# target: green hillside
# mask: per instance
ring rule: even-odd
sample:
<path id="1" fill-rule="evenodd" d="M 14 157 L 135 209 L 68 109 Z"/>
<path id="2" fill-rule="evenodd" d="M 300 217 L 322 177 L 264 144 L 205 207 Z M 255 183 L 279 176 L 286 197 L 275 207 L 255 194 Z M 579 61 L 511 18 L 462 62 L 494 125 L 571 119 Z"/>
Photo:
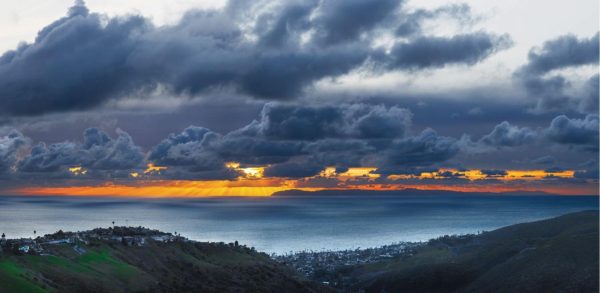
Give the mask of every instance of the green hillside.
<path id="1" fill-rule="evenodd" d="M 388 261 L 341 269 L 336 277 L 339 285 L 357 291 L 362 289 L 368 292 L 598 292 L 599 261 L 598 232 L 598 211 L 584 211 L 547 220 L 510 226 L 478 235 L 442 237 L 431 241 L 418 249 L 410 255 Z"/>
<path id="2" fill-rule="evenodd" d="M 149 241 L 142 246 L 129 246 L 122 243 L 98 240 L 85 245 L 81 244 L 79 253 L 72 244 L 59 244 L 45 250 L 53 255 L 36 255 L 26 254 L 20 255 L 5 251 L 0 256 L 0 292 L 131 292 L 140 291 L 163 292 L 242 292 L 246 291 L 261 292 L 305 292 L 326 290 L 300 277 L 287 268 L 274 262 L 266 255 L 245 247 L 225 244 L 178 241 L 166 243 Z"/>

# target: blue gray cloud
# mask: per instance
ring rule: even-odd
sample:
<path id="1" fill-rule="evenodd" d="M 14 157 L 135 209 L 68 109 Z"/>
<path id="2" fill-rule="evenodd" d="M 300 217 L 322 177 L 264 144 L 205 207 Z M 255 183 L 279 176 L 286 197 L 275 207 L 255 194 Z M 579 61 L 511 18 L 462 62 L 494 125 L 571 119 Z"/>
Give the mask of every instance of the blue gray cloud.
<path id="1" fill-rule="evenodd" d="M 505 47 L 509 42 L 507 37 L 481 32 L 442 38 L 416 34 L 414 38 L 398 41 L 390 54 L 372 45 L 377 30 L 391 30 L 387 26 L 403 8 L 399 0 L 375 1 L 352 0 L 297 3 L 282 2 L 274 9 L 255 16 L 252 23 L 241 15 L 239 6 L 250 5 L 231 2 L 225 9 L 190 11 L 175 25 L 157 27 L 143 16 L 128 16 L 112 17 L 90 12 L 82 2 L 77 2 L 66 15 L 42 29 L 32 43 L 20 45 L 16 50 L 6 52 L 0 56 L 0 113 L 7 115 L 37 115 L 53 112 L 76 111 L 98 107 L 110 101 L 131 96 L 142 97 L 160 88 L 173 95 L 193 96 L 213 91 L 232 91 L 258 99 L 275 100 L 288 100 L 300 96 L 317 81 L 340 76 L 362 67 L 367 62 L 375 62 L 380 70 L 410 70 L 441 67 L 456 64 L 473 65 Z M 247 26 L 254 27 L 251 39 L 245 29 Z M 309 39 L 301 41 L 306 34 L 312 35 Z"/>
<path id="2" fill-rule="evenodd" d="M 573 35 L 565 35 L 545 42 L 541 48 L 533 48 L 528 54 L 528 62 L 515 72 L 515 76 L 524 86 L 530 96 L 537 99 L 537 104 L 533 110 L 538 113 L 549 111 L 559 112 L 569 110 L 585 113 L 598 113 L 598 73 L 591 76 L 585 85 L 575 94 L 568 92 L 573 89 L 570 83 L 564 75 L 554 73 L 558 70 L 583 66 L 597 66 L 599 59 L 599 32 L 589 38 L 578 38 Z"/>
<path id="3" fill-rule="evenodd" d="M 205 180 L 212 179 L 232 180 L 241 175 L 240 171 L 227 166 L 227 162 L 239 162 L 242 166 L 267 165 L 264 176 L 298 178 L 316 175 L 327 167 L 334 166 L 341 172 L 351 167 L 377 167 L 375 173 L 385 175 L 414 175 L 450 167 L 461 169 L 459 160 L 463 156 L 476 156 L 482 154 L 498 154 L 507 150 L 521 150 L 533 146 L 539 151 L 551 152 L 557 149 L 598 154 L 598 116 L 592 114 L 579 118 L 572 118 L 562 115 L 556 117 L 544 127 L 531 128 L 514 125 L 506 121 L 499 123 L 489 133 L 474 141 L 468 134 L 457 137 L 443 135 L 429 128 L 416 133 L 412 126 L 413 115 L 409 110 L 395 106 L 371 105 L 362 103 L 314 106 L 284 103 L 270 103 L 265 105 L 258 119 L 236 130 L 223 134 L 198 126 L 191 126 L 178 133 L 172 134 L 144 152 L 126 132 L 118 130 L 115 138 L 96 128 L 86 129 L 81 142 L 67 141 L 51 144 L 39 143 L 19 158 L 18 150 L 25 151 L 29 139 L 14 131 L 0 139 L 0 162 L 4 173 L 19 177 L 64 178 L 123 178 L 134 172 L 142 173 L 148 163 L 163 166 L 166 170 L 144 174 L 144 178 Z M 490 177 L 502 175 L 502 171 L 492 164 L 482 172 Z M 535 163 L 556 165 L 556 159 L 548 156 L 534 160 Z M 83 167 L 86 174 L 74 174 L 67 170 L 73 167 Z M 450 177 L 457 174 L 441 174 Z"/>
<path id="4" fill-rule="evenodd" d="M 32 148 L 29 154 L 17 163 L 16 168 L 21 173 L 44 176 L 43 173 L 52 173 L 67 176 L 74 175 L 67 170 L 73 167 L 81 167 L 88 171 L 90 176 L 112 177 L 127 176 L 129 171 L 144 168 L 144 155 L 141 149 L 134 143 L 132 138 L 125 131 L 117 130 L 117 137 L 113 138 L 103 131 L 96 128 L 89 128 L 83 133 L 83 143 L 69 141 L 51 144 L 39 143 Z"/>

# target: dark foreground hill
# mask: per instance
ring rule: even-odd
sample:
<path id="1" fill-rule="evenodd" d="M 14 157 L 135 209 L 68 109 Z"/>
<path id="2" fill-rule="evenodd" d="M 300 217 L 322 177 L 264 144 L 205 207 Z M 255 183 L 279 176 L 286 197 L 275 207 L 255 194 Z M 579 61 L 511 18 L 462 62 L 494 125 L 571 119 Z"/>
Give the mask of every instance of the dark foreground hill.
<path id="1" fill-rule="evenodd" d="M 353 291 L 365 290 L 367 292 L 598 292 L 599 280 L 598 211 L 584 211 L 547 220 L 510 226 L 493 231 L 471 236 L 451 236 L 438 238 L 420 247 L 408 255 L 392 260 L 340 269 L 333 277 L 332 282 L 343 288 Z"/>
<path id="2" fill-rule="evenodd" d="M 27 245 L 25 240 L 14 240 L 5 241 L 4 250 L 0 255 L 0 292 L 198 292 L 328 292 L 329 290 L 304 279 L 290 269 L 271 260 L 267 255 L 241 245 L 234 244 L 193 242 L 171 235 L 154 236 L 157 240 L 142 235 L 121 237 L 115 235 L 113 229 L 102 229 L 110 232 L 109 237 L 99 236 L 88 231 L 85 237 L 78 233 L 59 235 L 54 234 Z M 11 248 L 10 241 L 18 243 Z M 24 246 L 29 247 L 29 251 L 25 252 Z"/>

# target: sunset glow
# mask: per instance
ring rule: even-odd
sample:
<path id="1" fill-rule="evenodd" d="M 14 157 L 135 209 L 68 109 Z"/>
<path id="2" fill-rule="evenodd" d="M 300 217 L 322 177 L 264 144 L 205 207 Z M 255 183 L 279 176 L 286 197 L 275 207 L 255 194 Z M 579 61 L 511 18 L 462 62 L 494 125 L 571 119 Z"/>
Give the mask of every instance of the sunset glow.
<path id="1" fill-rule="evenodd" d="M 409 188 L 423 190 L 444 190 L 466 192 L 485 192 L 540 191 L 563 194 L 588 194 L 594 190 L 589 187 L 568 187 L 555 184 L 544 185 L 535 183 L 542 182 L 547 178 L 573 178 L 574 170 L 555 172 L 549 172 L 541 170 L 506 170 L 504 175 L 485 175 L 482 170 L 473 170 L 461 171 L 454 169 L 446 169 L 435 172 L 429 172 L 423 173 L 419 176 L 409 175 L 393 175 L 388 177 L 385 183 L 379 174 L 373 174 L 376 168 L 349 168 L 346 172 L 336 173 L 333 167 L 327 168 L 318 175 L 304 180 L 298 180 L 263 177 L 264 167 L 254 167 L 242 168 L 236 163 L 228 163 L 227 167 L 242 171 L 243 175 L 236 180 L 205 180 L 201 181 L 173 180 L 136 180 L 129 182 L 81 186 L 46 186 L 18 188 L 11 191 L 18 194 L 41 195 L 104 196 L 181 197 L 228 196 L 270 196 L 275 192 L 293 189 L 311 191 L 325 189 L 358 189 L 381 190 L 401 190 Z M 334 186 L 320 186 L 316 185 L 309 187 L 303 185 L 306 180 L 318 180 L 318 178 L 327 178 L 336 180 L 338 184 Z M 467 180 L 467 182 L 450 184 L 443 182 L 449 178 L 445 174 L 455 174 L 451 176 Z M 155 166 L 148 166 L 155 171 L 165 170 Z M 132 173 L 131 178 L 139 178 L 140 174 Z M 358 179 L 363 180 L 358 184 L 353 183 Z M 503 182 L 519 182 L 508 185 Z M 85 172 L 77 168 L 74 172 Z M 428 183 L 418 183 L 428 179 Z M 432 183 L 439 180 L 440 184 Z"/>
<path id="2" fill-rule="evenodd" d="M 84 175 L 88 172 L 85 169 L 79 166 L 75 166 L 77 167 L 72 167 L 67 170 L 75 175 Z"/>

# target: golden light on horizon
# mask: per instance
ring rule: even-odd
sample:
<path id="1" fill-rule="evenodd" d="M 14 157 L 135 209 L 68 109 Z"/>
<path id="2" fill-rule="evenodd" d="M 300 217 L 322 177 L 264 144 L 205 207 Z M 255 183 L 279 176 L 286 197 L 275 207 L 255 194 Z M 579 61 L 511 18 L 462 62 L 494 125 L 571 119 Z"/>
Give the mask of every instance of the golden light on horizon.
<path id="1" fill-rule="evenodd" d="M 147 163 L 147 167 L 144 171 L 144 175 L 145 174 L 156 172 L 160 173 L 160 171 L 167 170 L 168 168 L 169 167 L 157 166 L 151 163 L 149 163 L 148 165 Z"/>
<path id="2" fill-rule="evenodd" d="M 240 163 L 236 162 L 228 162 L 224 165 L 228 168 L 231 169 L 238 169 L 240 167 Z"/>
<path id="3" fill-rule="evenodd" d="M 544 170 L 507 170 L 507 175 L 504 177 L 508 180 L 514 179 L 527 180 L 537 180 L 549 177 L 566 178 L 573 178 L 575 173 L 573 170 L 569 170 L 553 172 L 548 172 Z"/>
<path id="4" fill-rule="evenodd" d="M 239 186 L 234 182 L 222 180 L 214 181 L 194 181 L 172 180 L 157 180 L 151 181 L 136 182 L 135 184 L 115 184 L 111 183 L 95 186 L 70 186 L 48 187 L 31 187 L 19 188 L 12 191 L 18 194 L 27 195 L 88 196 L 112 196 L 135 197 L 205 197 L 228 196 L 249 196 L 256 197 L 269 196 L 275 192 L 279 191 L 288 190 L 291 186 L 284 184 L 277 186 L 262 185 L 258 184 L 246 186 Z M 316 190 L 316 188 L 310 188 L 306 190 Z"/>
<path id="5" fill-rule="evenodd" d="M 246 178 L 262 178 L 264 173 L 264 167 L 249 167 L 245 168 L 240 168 L 240 169 L 244 174 Z"/>
<path id="6" fill-rule="evenodd" d="M 380 175 L 372 173 L 378 168 L 372 167 L 352 167 L 348 168 L 345 172 L 339 172 L 341 173 L 336 172 L 336 167 L 327 167 L 318 175 L 322 177 L 333 178 L 337 178 L 343 181 L 350 179 L 356 178 L 367 177 L 370 179 L 375 179 L 380 177 Z"/>
<path id="7" fill-rule="evenodd" d="M 264 177 L 264 171 L 267 166 L 257 166 L 240 168 L 241 164 L 238 162 L 228 162 L 224 165 L 228 168 L 234 170 L 239 171 L 244 175 L 239 178 L 242 179 L 259 179 Z"/>
<path id="8" fill-rule="evenodd" d="M 68 168 L 69 172 L 73 173 L 75 175 L 85 175 L 87 172 L 87 170 L 80 166 L 76 166 L 74 167 Z"/>
<path id="9" fill-rule="evenodd" d="M 456 169 L 442 169 L 432 172 L 422 172 L 419 176 L 411 175 L 392 175 L 387 177 L 394 179 L 407 179 L 411 178 L 426 179 L 447 179 L 448 177 L 443 173 L 450 173 L 459 178 L 467 179 L 471 181 L 492 179 L 505 181 L 518 180 L 539 180 L 552 177 L 561 178 L 573 178 L 575 171 L 571 170 L 552 172 L 541 170 L 502 170 L 507 174 L 491 175 L 486 175 L 483 171 L 478 169 L 464 170 L 463 171 Z"/>
<path id="10" fill-rule="evenodd" d="M 226 167 L 239 171 L 241 175 L 236 180 L 207 180 L 203 181 L 185 180 L 149 180 L 144 174 L 165 170 L 167 168 L 150 164 L 144 172 L 130 172 L 130 180 L 113 181 L 91 186 L 48 186 L 17 188 L 10 191 L 19 194 L 49 195 L 104 196 L 177 197 L 226 196 L 269 196 L 274 192 L 292 189 L 310 190 L 333 189 L 399 190 L 406 188 L 413 188 L 427 190 L 472 191 L 480 192 L 531 191 L 543 191 L 564 194 L 587 194 L 588 190 L 564 186 L 545 179 L 550 178 L 572 178 L 575 172 L 571 170 L 552 172 L 541 170 L 505 170 L 497 175 L 486 175 L 484 171 L 477 169 L 467 170 L 443 169 L 433 172 L 424 172 L 419 175 L 408 174 L 387 176 L 386 181 L 375 181 L 382 176 L 372 173 L 376 168 L 366 167 L 350 168 L 343 172 L 337 173 L 334 167 L 328 167 L 316 176 L 299 179 L 264 177 L 264 171 L 267 166 L 254 166 L 241 168 L 238 162 L 228 162 Z M 320 185 L 311 183 L 309 179 L 318 179 L 319 176 L 337 180 L 337 184 Z M 79 166 L 68 169 L 74 174 L 84 174 L 88 171 Z M 467 181 L 444 182 L 454 178 L 467 179 Z M 546 182 L 545 185 L 537 183 Z"/>

